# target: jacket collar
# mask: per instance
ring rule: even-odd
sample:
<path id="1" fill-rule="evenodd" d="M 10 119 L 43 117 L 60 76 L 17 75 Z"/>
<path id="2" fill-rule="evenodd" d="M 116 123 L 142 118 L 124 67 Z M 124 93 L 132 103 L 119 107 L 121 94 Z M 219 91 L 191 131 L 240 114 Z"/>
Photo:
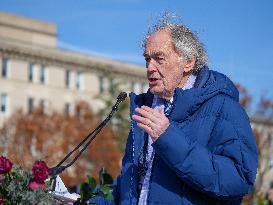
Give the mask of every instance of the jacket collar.
<path id="1" fill-rule="evenodd" d="M 188 111 L 189 111 L 191 106 L 193 106 L 192 101 L 192 99 L 196 97 L 201 94 L 201 89 L 193 89 L 185 90 L 185 91 L 180 88 L 176 88 L 174 94 L 174 106 L 170 115 L 170 119 L 173 120 L 178 121 L 176 120 L 181 120 L 181 117 L 184 118 L 189 114 Z M 133 114 L 136 107 L 140 107 L 144 105 L 151 107 L 152 105 L 154 95 L 148 89 L 147 93 L 144 93 L 136 96 L 135 94 L 131 94 L 131 100 L 133 100 L 131 110 L 131 114 Z M 206 66 L 205 66 L 198 72 L 196 80 L 194 84 L 194 88 L 203 88 L 207 86 L 209 84 L 214 81 L 213 76 L 214 75 L 210 75 L 210 71 L 208 67 Z M 183 106 L 177 105 L 177 102 L 183 102 Z"/>
<path id="2" fill-rule="evenodd" d="M 194 87 L 197 88 L 201 88 L 206 86 L 206 82 L 207 84 L 209 77 L 210 79 L 209 68 L 206 66 L 205 66 L 198 72 L 196 80 L 194 84 Z"/>

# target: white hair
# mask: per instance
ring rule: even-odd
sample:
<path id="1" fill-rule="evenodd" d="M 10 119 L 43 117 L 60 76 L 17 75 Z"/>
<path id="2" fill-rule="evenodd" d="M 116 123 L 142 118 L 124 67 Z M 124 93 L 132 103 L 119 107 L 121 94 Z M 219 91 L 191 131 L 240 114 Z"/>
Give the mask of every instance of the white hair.
<path id="1" fill-rule="evenodd" d="M 207 63 L 208 61 L 208 57 L 203 43 L 201 43 L 196 34 L 193 32 L 187 27 L 181 23 L 172 23 L 171 20 L 177 20 L 177 17 L 169 13 L 164 13 L 157 21 L 157 23 L 149 28 L 147 33 L 142 43 L 143 48 L 145 48 L 146 42 L 147 40 L 153 33 L 164 30 L 170 33 L 170 34 L 172 38 L 175 50 L 186 60 L 193 59 L 196 61 L 192 72 L 196 73 L 202 69 Z"/>

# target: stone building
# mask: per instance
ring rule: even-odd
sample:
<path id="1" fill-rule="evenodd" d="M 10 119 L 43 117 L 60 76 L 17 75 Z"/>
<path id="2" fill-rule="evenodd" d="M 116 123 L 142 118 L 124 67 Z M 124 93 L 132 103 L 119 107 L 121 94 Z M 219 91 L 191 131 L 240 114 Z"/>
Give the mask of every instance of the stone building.
<path id="1" fill-rule="evenodd" d="M 74 113 L 74 106 L 77 101 L 83 100 L 89 103 L 94 111 L 97 111 L 102 104 L 98 96 L 106 94 L 110 91 L 113 83 L 117 81 L 122 85 L 124 91 L 134 91 L 138 93 L 147 90 L 145 69 L 139 66 L 77 52 L 58 48 L 56 45 L 57 39 L 57 30 L 55 24 L 29 18 L 17 16 L 6 13 L 0 12 L 0 66 L 1 70 L 0 79 L 0 125 L 14 112 L 20 108 L 27 112 L 31 112 L 37 105 L 42 106 L 45 111 L 49 112 L 53 110 L 62 111 L 70 113 Z"/>
<path id="2" fill-rule="evenodd" d="M 258 133 L 257 138 L 258 136 L 259 140 L 258 147 L 260 151 L 259 164 L 259 168 L 258 173 L 256 179 L 256 187 L 261 193 L 266 194 L 266 193 L 273 184 L 273 119 L 271 118 L 260 117 L 262 116 L 258 117 L 252 117 L 251 119 L 251 123 L 253 130 L 254 128 L 255 133 Z"/>

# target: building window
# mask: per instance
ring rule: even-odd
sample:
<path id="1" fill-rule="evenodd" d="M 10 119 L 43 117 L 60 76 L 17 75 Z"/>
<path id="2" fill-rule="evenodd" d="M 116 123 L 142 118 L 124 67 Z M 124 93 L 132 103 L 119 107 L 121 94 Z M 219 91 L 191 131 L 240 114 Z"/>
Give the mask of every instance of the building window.
<path id="1" fill-rule="evenodd" d="M 2 69 L 1 74 L 3 78 L 7 78 L 8 76 L 8 59 L 4 58 L 3 60 L 2 58 Z"/>
<path id="2" fill-rule="evenodd" d="M 110 94 L 114 94 L 114 85 L 115 87 L 114 82 L 113 78 L 110 78 L 109 81 L 109 90 Z"/>
<path id="3" fill-rule="evenodd" d="M 100 88 L 99 86 L 100 90 L 99 89 L 100 93 L 104 93 L 104 77 L 100 76 L 99 77 L 99 84 Z"/>
<path id="4" fill-rule="evenodd" d="M 48 113 L 48 101 L 47 101 L 43 99 L 40 101 L 40 107 L 42 111 L 44 114 Z"/>
<path id="5" fill-rule="evenodd" d="M 46 84 L 47 82 L 47 70 L 42 64 L 40 72 L 40 81 L 42 84 Z"/>
<path id="6" fill-rule="evenodd" d="M 84 88 L 84 77 L 83 73 L 79 72 L 77 72 L 76 87 L 78 90 L 83 90 Z"/>
<path id="7" fill-rule="evenodd" d="M 65 77 L 65 84 L 67 88 L 71 88 L 72 73 L 70 70 L 66 70 Z"/>
<path id="8" fill-rule="evenodd" d="M 73 111 L 72 109 L 72 105 L 69 103 L 65 103 L 64 111 L 67 116 L 71 115 Z"/>
<path id="9" fill-rule="evenodd" d="M 34 110 L 34 98 L 33 97 L 29 97 L 28 100 L 28 112 L 29 114 L 33 112 Z"/>
<path id="10" fill-rule="evenodd" d="M 28 80 L 31 82 L 33 82 L 34 78 L 34 65 L 30 63 L 28 69 Z"/>
<path id="11" fill-rule="evenodd" d="M 105 77 L 101 76 L 99 76 L 99 92 L 102 93 L 110 92 L 111 87 L 113 83 L 113 80 L 110 78 Z"/>
<path id="12" fill-rule="evenodd" d="M 1 103 L 0 101 L 1 105 L 1 113 L 6 114 L 8 111 L 8 98 L 7 94 L 1 94 Z"/>

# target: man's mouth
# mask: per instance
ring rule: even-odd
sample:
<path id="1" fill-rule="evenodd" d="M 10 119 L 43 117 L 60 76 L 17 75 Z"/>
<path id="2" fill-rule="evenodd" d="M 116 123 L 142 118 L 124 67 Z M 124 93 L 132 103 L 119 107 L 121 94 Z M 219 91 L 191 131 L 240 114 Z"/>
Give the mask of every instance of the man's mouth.
<path id="1" fill-rule="evenodd" d="M 161 79 L 158 78 L 150 77 L 148 78 L 149 84 L 155 84 Z"/>

